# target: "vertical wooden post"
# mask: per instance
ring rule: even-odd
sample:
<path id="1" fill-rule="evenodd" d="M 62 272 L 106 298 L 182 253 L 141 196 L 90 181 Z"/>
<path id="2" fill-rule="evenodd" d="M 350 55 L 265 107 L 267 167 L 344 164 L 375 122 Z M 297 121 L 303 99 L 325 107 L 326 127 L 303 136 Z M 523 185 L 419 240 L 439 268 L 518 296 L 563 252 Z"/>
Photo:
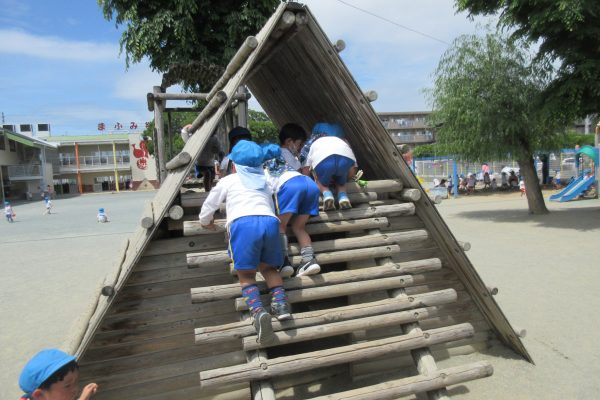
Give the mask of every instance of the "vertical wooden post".
<path id="1" fill-rule="evenodd" d="M 174 157 L 175 155 L 173 151 L 173 134 L 172 117 L 172 113 L 168 111 L 167 116 L 167 128 L 166 143 L 167 149 L 168 151 L 166 152 L 167 156 L 166 159 L 170 159 Z"/>
<path id="2" fill-rule="evenodd" d="M 75 143 L 75 151 L 76 161 L 77 179 L 78 189 L 80 194 L 83 194 L 83 191 L 81 177 L 80 167 L 79 152 L 78 143 Z"/>
<path id="3" fill-rule="evenodd" d="M 238 122 L 237 126 L 248 128 L 248 104 L 247 100 L 243 99 L 239 99 L 238 102 L 237 110 Z M 245 86 L 240 86 L 237 90 L 238 95 L 244 95 L 248 92 Z"/>
<path id="4" fill-rule="evenodd" d="M 154 119 L 156 132 L 155 155 L 158 159 L 158 165 L 159 171 L 158 175 L 161 185 L 166 177 L 166 165 L 164 141 L 164 126 L 163 115 L 162 115 L 164 107 L 163 102 L 155 97 L 154 100 Z M 161 86 L 153 86 L 153 93 L 163 93 Z"/>
<path id="5" fill-rule="evenodd" d="M 113 154 L 114 174 L 115 178 L 116 192 L 119 193 L 119 178 L 117 168 L 116 149 L 115 143 L 114 141 L 112 142 Z"/>

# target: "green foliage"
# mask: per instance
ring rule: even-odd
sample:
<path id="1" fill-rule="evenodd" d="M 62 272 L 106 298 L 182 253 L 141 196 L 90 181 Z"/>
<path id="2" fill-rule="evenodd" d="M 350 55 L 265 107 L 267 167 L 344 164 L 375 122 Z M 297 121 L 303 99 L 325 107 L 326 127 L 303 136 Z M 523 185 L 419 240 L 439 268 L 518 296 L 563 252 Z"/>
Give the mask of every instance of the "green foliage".
<path id="1" fill-rule="evenodd" d="M 555 77 L 545 89 L 545 106 L 552 108 L 560 107 L 580 117 L 593 113 L 597 113 L 600 108 L 600 48 L 600 32 L 598 28 L 600 12 L 600 2 L 596 0 L 511 0 L 456 0 L 458 11 L 467 11 L 471 15 L 488 15 L 500 12 L 500 25 L 513 30 L 512 39 L 523 38 L 535 43 L 540 43 L 538 57 L 556 61 L 560 66 Z"/>
<path id="2" fill-rule="evenodd" d="M 164 135 L 166 136 L 170 136 L 170 142 L 165 144 L 166 152 L 165 157 L 167 160 L 172 158 L 182 150 L 185 144 L 180 134 L 181 129 L 187 124 L 191 124 L 198 114 L 194 112 L 180 112 L 171 114 L 171 135 Z M 154 118 L 149 125 L 144 131 L 143 136 L 154 139 Z M 154 140 L 152 140 L 147 142 L 147 148 L 150 154 L 154 155 L 155 147 Z M 168 118 L 166 113 L 164 116 L 164 131 L 168 132 Z"/>
<path id="3" fill-rule="evenodd" d="M 256 0 L 251 2 L 243 0 L 97 0 L 106 20 L 114 20 L 116 26 L 124 28 L 120 42 L 121 50 L 126 56 L 126 64 L 137 63 L 147 57 L 153 70 L 165 73 L 170 72 L 166 78 L 167 86 L 174 83 L 182 82 L 184 87 L 199 91 L 209 89 L 247 36 L 256 34 L 279 3 L 279 0 Z"/>
<path id="4" fill-rule="evenodd" d="M 456 153 L 451 146 L 439 143 L 435 143 L 433 144 L 428 144 L 416 146 L 412 151 L 412 155 L 416 158 L 423 157 L 448 156 Z"/>
<path id="5" fill-rule="evenodd" d="M 510 156 L 517 159 L 529 159 L 537 149 L 556 148 L 564 129 L 570 120 L 559 110 L 551 110 L 541 107 L 546 89 L 552 76 L 552 65 L 546 60 L 535 59 L 527 52 L 525 43 L 510 40 L 501 34 L 487 32 L 484 36 L 466 35 L 459 37 L 442 57 L 434 74 L 434 89 L 427 91 L 434 110 L 432 117 L 432 126 L 440 125 L 436 136 L 439 144 L 450 146 L 461 159 L 471 161 L 482 161 L 492 159 L 500 159 Z"/>
<path id="6" fill-rule="evenodd" d="M 279 132 L 267 114 L 263 112 L 253 110 L 249 110 L 248 114 L 248 127 L 252 134 L 253 140 L 257 143 L 262 143 L 266 142 L 279 144 L 278 134 Z"/>
<path id="7" fill-rule="evenodd" d="M 568 132 L 562 139 L 560 146 L 562 148 L 575 148 L 576 145 L 583 146 L 587 145 L 594 146 L 594 135 L 588 134 L 589 135 L 582 134 L 575 132 Z"/>

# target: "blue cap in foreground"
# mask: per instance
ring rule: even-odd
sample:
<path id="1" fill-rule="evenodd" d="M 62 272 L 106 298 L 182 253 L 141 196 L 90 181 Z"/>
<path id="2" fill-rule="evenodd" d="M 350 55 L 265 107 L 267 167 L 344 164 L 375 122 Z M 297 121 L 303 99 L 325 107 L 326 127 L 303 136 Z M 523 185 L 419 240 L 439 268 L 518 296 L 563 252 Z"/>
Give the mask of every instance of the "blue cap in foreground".
<path id="1" fill-rule="evenodd" d="M 343 128 L 338 124 L 321 122 L 314 125 L 312 132 L 313 135 L 320 134 L 324 134 L 328 136 L 332 136 L 340 138 L 344 138 L 345 134 Z"/>
<path id="2" fill-rule="evenodd" d="M 36 354 L 25 366 L 22 371 L 19 380 L 19 385 L 24 392 L 29 395 L 43 383 L 53 374 L 62 367 L 76 359 L 74 357 L 58 349 L 45 349 Z"/>

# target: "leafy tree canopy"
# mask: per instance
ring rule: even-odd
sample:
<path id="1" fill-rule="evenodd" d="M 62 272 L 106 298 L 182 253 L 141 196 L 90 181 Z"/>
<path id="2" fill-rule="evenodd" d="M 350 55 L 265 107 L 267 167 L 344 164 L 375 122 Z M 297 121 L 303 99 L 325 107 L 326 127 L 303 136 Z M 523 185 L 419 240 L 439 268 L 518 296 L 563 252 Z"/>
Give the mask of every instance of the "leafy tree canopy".
<path id="1" fill-rule="evenodd" d="M 125 52 L 127 66 L 138 62 L 147 57 L 153 70 L 164 73 L 162 86 L 167 87 L 176 83 L 182 83 L 184 87 L 198 91 L 210 89 L 223 70 L 227 63 L 247 36 L 255 34 L 278 5 L 279 0 L 140 0 L 97 0 L 106 19 L 115 21 L 117 27 L 123 26 L 124 30 L 120 41 L 121 51 Z"/>
<path id="2" fill-rule="evenodd" d="M 576 115 L 582 117 L 587 114 L 597 113 L 600 108 L 600 32 L 598 27 L 600 14 L 600 2 L 596 0 L 456 0 L 458 11 L 466 11 L 473 15 L 488 15 L 500 12 L 500 25 L 514 30 L 511 38 L 523 38 L 540 43 L 538 57 L 547 57 L 560 64 L 556 76 L 545 89 L 546 101 L 552 108 L 560 105 L 564 108 L 568 108 Z"/>
<path id="3" fill-rule="evenodd" d="M 278 131 L 274 124 L 266 113 L 249 109 L 248 118 L 248 127 L 253 136 L 253 140 L 258 143 L 262 143 L 266 142 L 279 144 Z"/>

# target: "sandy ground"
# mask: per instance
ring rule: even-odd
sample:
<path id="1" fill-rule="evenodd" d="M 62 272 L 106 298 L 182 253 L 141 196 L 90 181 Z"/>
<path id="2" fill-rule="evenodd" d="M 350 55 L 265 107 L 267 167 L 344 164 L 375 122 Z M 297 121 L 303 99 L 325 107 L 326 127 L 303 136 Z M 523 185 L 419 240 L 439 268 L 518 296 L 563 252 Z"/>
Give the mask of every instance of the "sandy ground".
<path id="1" fill-rule="evenodd" d="M 452 358 L 439 364 L 443 367 L 484 359 L 493 364 L 494 376 L 453 387 L 450 391 L 453 399 L 600 399 L 600 343 L 597 330 L 600 324 L 598 287 L 600 282 L 600 200 L 589 200 L 565 203 L 546 203 L 552 214 L 544 216 L 531 216 L 527 214 L 526 201 L 517 194 L 463 197 L 444 201 L 438 208 L 455 236 L 472 244 L 472 248 L 467 254 L 487 285 L 500 288 L 496 300 L 513 326 L 527 329 L 527 334 L 523 341 L 536 365 L 519 360 L 515 354 L 504 349 L 492 348 L 484 357 L 480 354 Z"/>
<path id="2" fill-rule="evenodd" d="M 521 360 L 513 353 L 502 348 L 493 348 L 486 354 L 455 357 L 440 363 L 441 367 L 484 359 L 493 363 L 495 373 L 492 377 L 452 387 L 450 393 L 454 399 L 588 399 L 600 397 L 600 345 L 595 328 L 600 326 L 598 286 L 600 282 L 599 244 L 600 234 L 600 200 L 589 200 L 562 204 L 548 203 L 552 214 L 538 217 L 527 215 L 526 200 L 517 193 L 485 196 L 472 196 L 447 200 L 437 207 L 457 238 L 472 243 L 472 249 L 467 253 L 487 285 L 499 287 L 496 299 L 513 326 L 527 329 L 527 335 L 523 340 L 536 365 Z M 43 204 L 39 202 L 15 207 L 19 223 L 0 222 L 0 242 L 2 279 L 0 283 L 0 399 L 18 398 L 17 376 L 26 360 L 40 348 L 60 345 L 73 322 L 83 309 L 97 284 L 110 268 L 121 242 L 135 227 L 141 213 L 141 204 L 154 193 L 125 193 L 118 195 L 93 195 L 55 201 L 55 215 L 42 216 Z M 112 222 L 104 225 L 95 223 L 95 212 L 100 205 L 106 208 Z"/>
<path id="3" fill-rule="evenodd" d="M 45 209 L 42 201 L 14 205 L 17 221 L 12 224 L 7 223 L 2 212 L 0 226 L 0 399 L 18 399 L 21 393 L 18 387 L 18 377 L 25 362 L 40 349 L 60 346 L 72 326 L 88 305 L 89 299 L 112 266 L 122 242 L 137 226 L 145 200 L 151 199 L 156 192 L 123 192 L 119 194 L 94 194 L 53 200 L 52 215 L 41 215 Z M 111 222 L 102 224 L 96 222 L 96 215 L 99 207 L 104 207 Z"/>

